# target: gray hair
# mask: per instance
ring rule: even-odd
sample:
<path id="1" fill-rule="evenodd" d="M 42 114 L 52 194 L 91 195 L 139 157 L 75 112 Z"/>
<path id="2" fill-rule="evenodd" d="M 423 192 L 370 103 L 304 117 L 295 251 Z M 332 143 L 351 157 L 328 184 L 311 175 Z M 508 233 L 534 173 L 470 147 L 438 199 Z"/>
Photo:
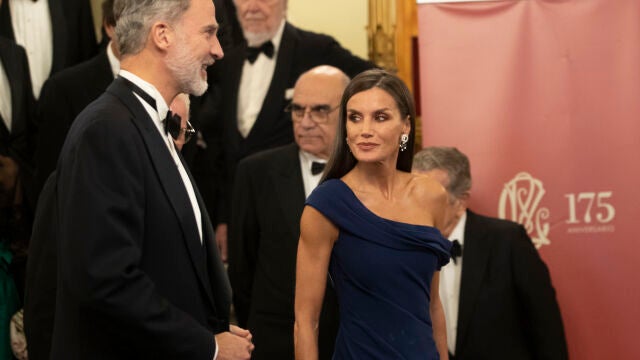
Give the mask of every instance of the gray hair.
<path id="1" fill-rule="evenodd" d="M 470 191 L 472 184 L 469 161 L 467 156 L 454 147 L 428 147 L 421 150 L 413 156 L 413 171 L 428 171 L 438 169 L 445 171 L 449 178 L 449 184 L 447 188 L 448 192 L 457 198 Z"/>
<path id="2" fill-rule="evenodd" d="M 190 6 L 191 0 L 114 0 L 114 16 L 116 20 L 115 37 L 122 56 L 129 55 L 133 55 L 139 53 L 144 47 L 152 25 L 156 22 L 161 20 L 166 22 L 173 23 L 183 15 Z"/>

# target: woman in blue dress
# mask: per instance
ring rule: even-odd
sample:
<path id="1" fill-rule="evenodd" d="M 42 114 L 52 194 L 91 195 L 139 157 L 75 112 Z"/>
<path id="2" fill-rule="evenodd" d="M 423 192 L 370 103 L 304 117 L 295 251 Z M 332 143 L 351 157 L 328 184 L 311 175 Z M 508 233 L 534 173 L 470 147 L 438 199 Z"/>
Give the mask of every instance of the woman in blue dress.
<path id="1" fill-rule="evenodd" d="M 338 296 L 340 311 L 340 325 L 333 359 L 448 359 L 444 315 L 438 292 L 439 269 L 448 262 L 451 243 L 442 236 L 437 228 L 444 224 L 447 195 L 442 186 L 431 178 L 410 174 L 413 153 L 415 109 L 411 95 L 404 83 L 394 75 L 382 70 L 369 70 L 355 77 L 344 91 L 340 107 L 340 123 L 333 153 L 320 186 L 307 199 L 301 220 L 301 232 L 298 250 L 295 301 L 295 353 L 298 360 L 317 359 L 318 321 L 328 273 Z"/>

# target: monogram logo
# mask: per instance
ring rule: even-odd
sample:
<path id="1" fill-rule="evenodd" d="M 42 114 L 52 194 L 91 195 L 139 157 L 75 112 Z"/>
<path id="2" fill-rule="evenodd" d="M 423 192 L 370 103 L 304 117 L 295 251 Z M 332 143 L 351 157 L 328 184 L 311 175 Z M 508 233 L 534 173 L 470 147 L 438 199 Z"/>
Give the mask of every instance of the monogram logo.
<path id="1" fill-rule="evenodd" d="M 506 183 L 500 197 L 498 213 L 500 218 L 507 219 L 517 222 L 523 225 L 535 244 L 536 248 L 550 244 L 548 236 L 550 227 L 548 221 L 550 213 L 547 207 L 540 207 L 540 202 L 545 193 L 544 187 L 542 181 L 531 176 L 528 172 L 520 172 L 512 180 Z"/>

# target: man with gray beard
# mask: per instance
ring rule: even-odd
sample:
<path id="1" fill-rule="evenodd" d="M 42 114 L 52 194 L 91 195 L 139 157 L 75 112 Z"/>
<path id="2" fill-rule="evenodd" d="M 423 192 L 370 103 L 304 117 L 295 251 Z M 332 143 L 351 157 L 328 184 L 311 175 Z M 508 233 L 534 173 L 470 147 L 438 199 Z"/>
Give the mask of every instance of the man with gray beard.
<path id="1" fill-rule="evenodd" d="M 207 88 L 207 67 L 224 56 L 217 37 L 218 25 L 215 19 L 215 8 L 211 0 L 115 0 L 116 38 L 121 54 L 121 68 L 119 76 L 99 98 L 88 106 L 74 121 L 62 149 L 55 179 L 59 228 L 58 289 L 51 359 L 249 359 L 253 346 L 249 331 L 229 325 L 230 287 L 215 244 L 213 230 L 197 188 L 191 181 L 191 176 L 173 142 L 180 134 L 180 119 L 172 115 L 167 106 L 180 92 L 200 96 Z"/>

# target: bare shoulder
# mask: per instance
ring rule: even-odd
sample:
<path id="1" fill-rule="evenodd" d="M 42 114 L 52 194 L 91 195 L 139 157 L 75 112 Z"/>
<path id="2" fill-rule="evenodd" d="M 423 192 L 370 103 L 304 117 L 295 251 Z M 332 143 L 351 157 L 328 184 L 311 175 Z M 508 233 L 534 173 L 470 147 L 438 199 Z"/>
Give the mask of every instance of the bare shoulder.
<path id="1" fill-rule="evenodd" d="M 308 205 L 304 207 L 300 222 L 301 239 L 312 242 L 328 240 L 332 243 L 337 239 L 339 231 L 335 224 L 331 221 L 323 214 L 312 206 Z"/>
<path id="2" fill-rule="evenodd" d="M 408 210 L 405 214 L 409 223 L 438 227 L 442 222 L 442 215 L 445 213 L 448 199 L 446 190 L 435 180 L 425 175 L 405 174 L 404 177 L 405 191 L 404 195 L 403 208 Z"/>
<path id="3" fill-rule="evenodd" d="M 408 174 L 411 176 L 408 182 L 409 186 L 410 196 L 422 204 L 432 204 L 436 205 L 440 204 L 444 204 L 448 197 L 446 189 L 436 180 L 427 175 L 417 174 Z"/>

